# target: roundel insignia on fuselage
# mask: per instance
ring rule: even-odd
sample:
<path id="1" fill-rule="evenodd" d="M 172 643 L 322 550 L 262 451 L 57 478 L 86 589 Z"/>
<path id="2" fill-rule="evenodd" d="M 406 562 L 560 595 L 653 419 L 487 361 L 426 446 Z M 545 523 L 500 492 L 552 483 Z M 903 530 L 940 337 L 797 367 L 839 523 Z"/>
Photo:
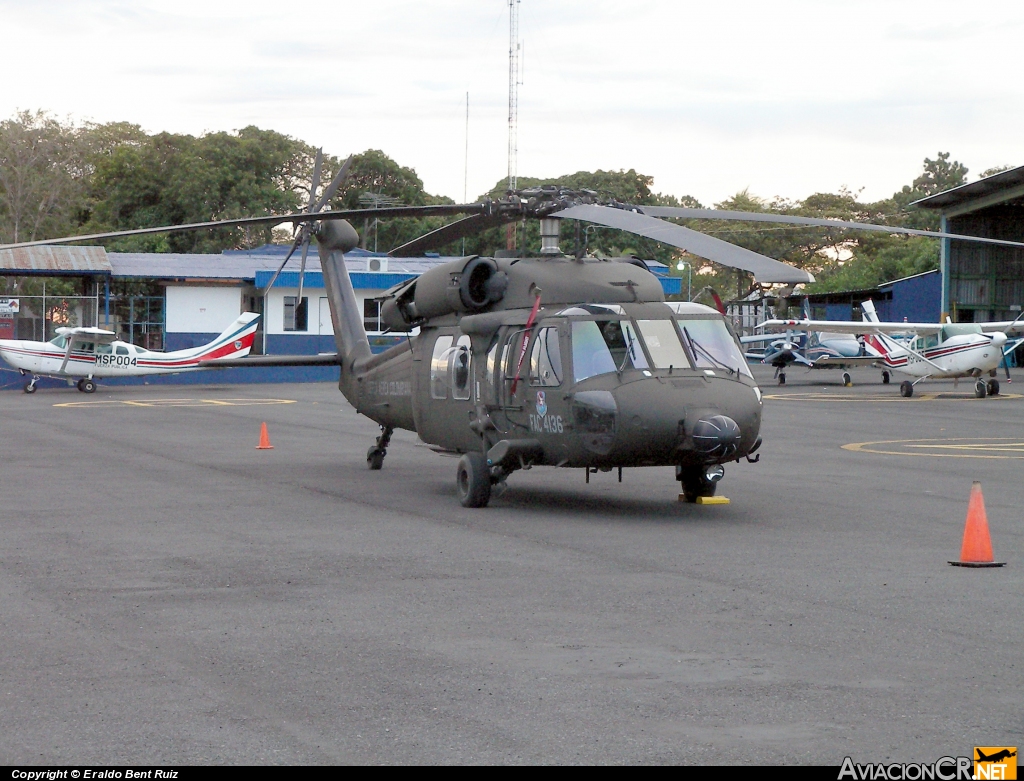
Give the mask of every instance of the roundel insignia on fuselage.
<path id="1" fill-rule="evenodd" d="M 236 340 L 234 343 L 234 348 L 237 350 L 241 349 L 243 345 L 242 344 L 241 340 Z"/>

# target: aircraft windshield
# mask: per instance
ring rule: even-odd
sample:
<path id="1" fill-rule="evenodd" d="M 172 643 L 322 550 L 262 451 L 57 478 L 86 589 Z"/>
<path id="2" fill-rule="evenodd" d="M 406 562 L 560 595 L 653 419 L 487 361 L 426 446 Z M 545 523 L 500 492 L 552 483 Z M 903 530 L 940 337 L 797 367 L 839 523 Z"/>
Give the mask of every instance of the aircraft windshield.
<path id="1" fill-rule="evenodd" d="M 738 370 L 748 376 L 752 376 L 745 360 L 723 320 L 719 319 L 680 319 L 679 323 L 689 344 L 698 367 L 713 369 Z"/>
<path id="2" fill-rule="evenodd" d="M 49 342 L 54 345 L 60 349 L 65 349 L 67 344 L 67 337 L 63 335 L 58 335 Z"/>
<path id="3" fill-rule="evenodd" d="M 671 320 L 640 320 L 637 324 L 652 360 L 656 368 L 690 368 L 690 363 L 687 357 L 674 324 Z"/>
<path id="4" fill-rule="evenodd" d="M 627 320 L 587 321 L 572 322 L 572 351 L 575 382 L 580 382 L 591 377 L 620 370 L 649 368 L 633 324 Z"/>

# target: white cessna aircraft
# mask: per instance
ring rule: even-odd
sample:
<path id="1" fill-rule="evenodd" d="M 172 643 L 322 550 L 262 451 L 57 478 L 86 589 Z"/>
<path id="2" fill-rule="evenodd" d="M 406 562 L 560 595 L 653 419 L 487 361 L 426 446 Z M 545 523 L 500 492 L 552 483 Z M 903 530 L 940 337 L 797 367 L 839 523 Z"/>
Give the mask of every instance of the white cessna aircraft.
<path id="1" fill-rule="evenodd" d="M 877 354 L 876 365 L 883 367 L 883 383 L 888 384 L 890 369 L 917 378 L 903 381 L 900 386 L 901 397 L 911 397 L 917 383 L 929 378 L 954 379 L 969 377 L 976 379 L 975 394 L 978 398 L 999 394 L 999 382 L 994 376 L 1003 358 L 1009 331 L 1024 331 L 1024 323 L 1018 319 L 1013 321 L 977 323 L 931 323 L 879 322 L 873 303 L 869 300 L 862 305 L 865 321 L 773 320 L 762 323 L 766 329 L 795 329 L 864 335 L 865 348 Z M 905 334 L 905 338 L 898 340 L 892 334 Z M 981 377 L 986 373 L 991 377 L 986 381 Z"/>
<path id="2" fill-rule="evenodd" d="M 39 377 L 66 379 L 78 378 L 77 389 L 85 393 L 93 393 L 96 389 L 94 378 L 180 373 L 209 367 L 199 365 L 201 361 L 226 361 L 248 355 L 252 347 L 260 315 L 247 312 L 239 316 L 222 334 L 206 345 L 172 352 L 154 352 L 116 339 L 115 332 L 91 327 L 58 328 L 56 337 L 48 342 L 21 340 L 0 340 L 0 358 L 30 378 L 24 387 L 25 393 L 33 393 Z"/>

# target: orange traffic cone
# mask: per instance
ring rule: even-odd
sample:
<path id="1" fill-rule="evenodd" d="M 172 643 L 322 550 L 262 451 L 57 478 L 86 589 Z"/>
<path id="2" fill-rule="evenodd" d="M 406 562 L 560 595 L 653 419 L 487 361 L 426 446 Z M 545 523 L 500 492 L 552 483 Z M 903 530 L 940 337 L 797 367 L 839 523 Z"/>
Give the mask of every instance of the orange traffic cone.
<path id="1" fill-rule="evenodd" d="M 270 443 L 266 424 L 264 421 L 261 425 L 260 440 L 259 444 L 256 449 L 273 449 L 273 447 Z"/>
<path id="2" fill-rule="evenodd" d="M 980 481 L 974 481 L 972 485 L 962 546 L 960 561 L 949 561 L 951 565 L 967 567 L 995 567 L 1004 566 L 1005 562 L 995 562 L 993 553 Z"/>

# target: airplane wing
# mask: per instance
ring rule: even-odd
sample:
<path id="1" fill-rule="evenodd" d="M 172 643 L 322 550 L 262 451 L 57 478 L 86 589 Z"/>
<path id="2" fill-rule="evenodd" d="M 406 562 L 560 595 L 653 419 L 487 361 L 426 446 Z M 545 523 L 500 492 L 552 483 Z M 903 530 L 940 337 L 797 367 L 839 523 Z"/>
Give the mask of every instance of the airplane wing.
<path id="1" fill-rule="evenodd" d="M 912 332 L 918 334 L 936 334 L 940 332 L 943 324 L 935 323 L 881 322 L 813 320 L 799 319 L 801 320 L 771 320 L 761 324 L 766 328 L 772 328 L 781 330 L 794 329 L 813 331 L 825 331 L 833 333 L 842 333 L 861 334 L 878 332 L 883 333 L 897 333 Z"/>
<path id="2" fill-rule="evenodd" d="M 89 342 L 101 344 L 109 344 L 116 340 L 118 334 L 108 330 L 92 327 L 63 327 L 56 329 L 56 333 L 65 335 L 69 337 L 69 342 L 72 338 L 76 343 Z"/>
<path id="3" fill-rule="evenodd" d="M 202 368 L 264 367 L 299 366 L 322 366 L 341 365 L 341 360 L 335 352 L 313 355 L 265 355 L 251 356 L 228 360 L 208 360 L 200 361 L 198 365 Z"/>
<path id="4" fill-rule="evenodd" d="M 983 332 L 1007 332 L 1024 333 L 1024 320 L 1019 319 L 1012 321 L 1004 321 L 977 323 L 975 325 L 980 325 Z"/>

